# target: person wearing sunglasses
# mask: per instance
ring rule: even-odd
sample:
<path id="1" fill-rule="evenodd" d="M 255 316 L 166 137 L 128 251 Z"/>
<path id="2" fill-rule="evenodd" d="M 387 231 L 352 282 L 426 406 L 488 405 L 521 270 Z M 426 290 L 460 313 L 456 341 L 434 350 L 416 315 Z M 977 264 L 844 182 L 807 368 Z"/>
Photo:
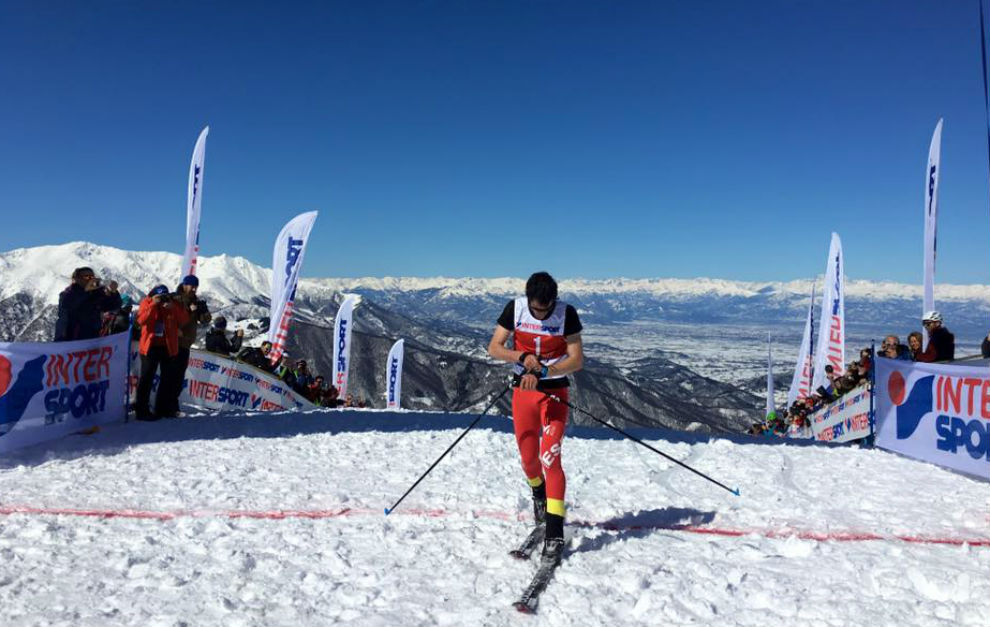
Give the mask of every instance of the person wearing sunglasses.
<path id="1" fill-rule="evenodd" d="M 524 472 L 532 491 L 536 523 L 547 525 L 542 560 L 559 561 L 563 551 L 563 533 L 566 479 L 561 463 L 561 446 L 568 415 L 568 375 L 583 368 L 582 326 L 575 308 L 558 299 L 558 284 L 548 272 L 536 272 L 526 282 L 526 295 L 508 302 L 499 318 L 488 348 L 489 355 L 498 360 L 514 364 L 512 403 L 514 430 Z M 512 349 L 506 346 L 511 339 Z"/>

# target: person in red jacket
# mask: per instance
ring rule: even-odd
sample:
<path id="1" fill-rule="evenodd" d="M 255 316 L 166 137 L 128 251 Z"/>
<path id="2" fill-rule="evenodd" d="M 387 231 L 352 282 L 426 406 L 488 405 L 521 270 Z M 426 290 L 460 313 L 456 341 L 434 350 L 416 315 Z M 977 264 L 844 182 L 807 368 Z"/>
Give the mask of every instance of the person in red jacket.
<path id="1" fill-rule="evenodd" d="M 142 300 L 137 317 L 137 322 L 141 328 L 139 347 L 141 358 L 141 371 L 136 395 L 135 412 L 137 420 L 156 420 L 169 415 L 168 400 L 162 393 L 156 396 L 156 410 L 154 414 L 150 411 L 149 401 L 151 389 L 156 371 L 160 371 L 158 391 L 173 384 L 176 369 L 175 364 L 179 350 L 179 327 L 188 323 L 189 315 L 183 307 L 175 305 L 165 285 L 158 285 Z"/>

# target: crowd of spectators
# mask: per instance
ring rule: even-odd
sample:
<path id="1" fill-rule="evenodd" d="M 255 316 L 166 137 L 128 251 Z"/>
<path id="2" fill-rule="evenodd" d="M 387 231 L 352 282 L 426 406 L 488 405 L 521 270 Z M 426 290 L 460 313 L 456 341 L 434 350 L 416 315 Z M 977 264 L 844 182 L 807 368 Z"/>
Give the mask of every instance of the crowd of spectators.
<path id="1" fill-rule="evenodd" d="M 124 332 L 131 328 L 139 346 L 140 362 L 137 391 L 133 408 L 138 421 L 180 416 L 179 402 L 191 349 L 197 340 L 199 328 L 213 321 L 203 339 L 207 351 L 230 357 L 271 374 L 314 404 L 321 406 L 367 407 L 363 399 L 355 400 L 351 394 L 340 400 L 338 390 L 321 375 L 311 372 L 304 358 L 292 361 L 285 355 L 274 365 L 270 359 L 271 343 L 266 341 L 258 347 L 243 347 L 244 331 L 240 328 L 228 338 L 226 317 L 220 315 L 213 319 L 205 300 L 198 296 L 199 281 L 195 275 L 185 276 L 173 292 L 164 285 L 156 285 L 140 302 L 135 315 L 132 298 L 118 293 L 118 285 L 114 280 L 104 284 L 90 267 L 80 267 L 73 272 L 71 284 L 60 294 L 54 341 L 84 340 Z M 150 407 L 150 396 L 157 375 L 158 385 L 154 408 Z"/>
<path id="2" fill-rule="evenodd" d="M 825 365 L 826 385 L 821 386 L 806 398 L 797 400 L 782 412 L 772 412 L 763 422 L 753 424 L 749 430 L 750 434 L 805 436 L 810 435 L 810 415 L 847 394 L 861 388 L 869 388 L 872 378 L 873 358 L 871 348 L 865 348 L 860 351 L 859 358 L 847 364 L 843 373 L 837 373 L 832 365 Z M 948 361 L 955 359 L 955 337 L 944 325 L 942 315 L 937 311 L 929 311 L 923 315 L 922 324 L 929 337 L 928 346 L 923 349 L 923 334 L 916 330 L 907 335 L 907 345 L 901 343 L 897 335 L 886 335 L 876 355 L 891 359 L 930 363 Z M 982 352 L 984 357 L 990 357 L 990 334 L 983 341 Z"/>

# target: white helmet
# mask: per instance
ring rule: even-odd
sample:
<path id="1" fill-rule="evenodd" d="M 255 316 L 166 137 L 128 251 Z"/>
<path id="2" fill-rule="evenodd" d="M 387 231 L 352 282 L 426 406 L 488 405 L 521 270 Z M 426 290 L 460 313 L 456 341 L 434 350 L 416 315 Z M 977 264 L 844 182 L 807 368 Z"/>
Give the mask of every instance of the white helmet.
<path id="1" fill-rule="evenodd" d="M 942 322 L 942 315 L 937 311 L 933 310 L 924 314 L 922 321 L 925 322 L 929 321 L 936 322 Z"/>

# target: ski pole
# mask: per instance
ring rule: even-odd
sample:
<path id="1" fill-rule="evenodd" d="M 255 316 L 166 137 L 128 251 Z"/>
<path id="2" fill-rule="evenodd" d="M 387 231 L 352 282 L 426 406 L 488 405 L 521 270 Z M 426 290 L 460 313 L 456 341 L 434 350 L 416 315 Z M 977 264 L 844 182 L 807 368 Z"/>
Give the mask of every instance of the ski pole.
<path id="1" fill-rule="evenodd" d="M 733 489 L 663 452 L 606 421 L 595 416 L 589 412 L 566 401 L 557 396 L 541 390 L 541 392 L 549 398 L 565 405 L 573 410 L 584 414 L 599 423 L 621 434 L 636 443 L 641 445 L 688 470 L 717 485 L 738 496 L 740 496 L 739 488 Z"/>
<path id="2" fill-rule="evenodd" d="M 506 393 L 511 388 L 511 384 L 505 386 L 502 390 L 475 419 L 460 435 L 444 452 L 413 484 L 392 506 L 384 509 L 385 516 L 389 515 L 405 498 L 408 494 L 412 492 L 419 484 L 439 463 L 463 438 L 491 409 Z"/>

